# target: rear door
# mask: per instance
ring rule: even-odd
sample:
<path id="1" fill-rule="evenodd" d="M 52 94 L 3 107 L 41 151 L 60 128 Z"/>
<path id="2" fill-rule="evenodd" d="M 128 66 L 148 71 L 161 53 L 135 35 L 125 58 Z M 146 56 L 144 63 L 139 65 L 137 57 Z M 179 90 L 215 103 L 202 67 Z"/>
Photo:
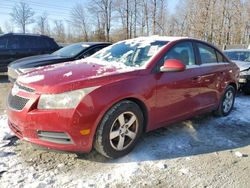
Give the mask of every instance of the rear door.
<path id="1" fill-rule="evenodd" d="M 227 63 L 219 62 L 224 60 L 219 56 L 219 52 L 216 49 L 211 46 L 204 43 L 199 42 L 195 42 L 197 53 L 199 57 L 200 68 L 199 69 L 200 75 L 197 80 L 199 82 L 201 90 L 200 91 L 199 97 L 197 99 L 201 105 L 200 108 L 207 108 L 212 107 L 218 104 L 219 96 L 219 90 L 225 74 L 225 64 Z"/>
<path id="2" fill-rule="evenodd" d="M 197 100 L 198 95 L 201 88 L 197 80 L 198 75 L 199 77 L 198 65 L 196 65 L 196 60 L 193 45 L 191 41 L 187 41 L 185 42 L 180 42 L 173 47 L 167 52 L 162 61 L 161 64 L 168 59 L 177 59 L 182 61 L 186 66 L 186 70 L 182 72 L 167 72 L 163 73 L 159 72 L 155 75 L 157 82 L 156 100 L 157 114 L 159 126 L 161 126 L 160 124 L 164 122 L 169 122 L 177 120 L 178 118 L 182 118 L 191 114 L 199 108 L 200 104 Z"/>

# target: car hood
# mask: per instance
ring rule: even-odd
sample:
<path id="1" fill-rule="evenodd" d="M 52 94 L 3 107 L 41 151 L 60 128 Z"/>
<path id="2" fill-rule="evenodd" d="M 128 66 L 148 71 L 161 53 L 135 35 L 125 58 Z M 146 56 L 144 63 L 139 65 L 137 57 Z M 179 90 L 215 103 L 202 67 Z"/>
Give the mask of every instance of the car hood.
<path id="1" fill-rule="evenodd" d="M 246 69 L 250 68 L 250 62 L 240 61 L 233 61 L 240 69 L 240 71 L 246 70 Z"/>
<path id="2" fill-rule="evenodd" d="M 27 68 L 37 67 L 40 66 L 44 66 L 48 65 L 48 62 L 63 62 L 71 60 L 68 58 L 63 57 L 51 54 L 46 54 L 44 55 L 40 55 L 32 56 L 20 59 L 13 62 L 8 66 L 14 69 Z"/>
<path id="3" fill-rule="evenodd" d="M 38 68 L 33 71 L 18 77 L 17 82 L 22 85 L 35 89 L 39 93 L 58 93 L 84 88 L 95 86 L 104 85 L 110 82 L 114 82 L 123 79 L 129 75 L 136 75 L 141 68 L 134 68 L 126 66 L 123 64 L 119 64 L 104 62 L 99 62 L 91 60 L 91 61 L 82 59 L 84 60 L 80 60 L 52 65 L 41 68 Z"/>

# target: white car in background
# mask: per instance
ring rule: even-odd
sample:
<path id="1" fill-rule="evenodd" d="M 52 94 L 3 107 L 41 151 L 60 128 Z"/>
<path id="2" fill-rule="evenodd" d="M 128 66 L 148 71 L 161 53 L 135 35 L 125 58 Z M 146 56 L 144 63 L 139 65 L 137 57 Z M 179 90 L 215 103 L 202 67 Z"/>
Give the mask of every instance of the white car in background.
<path id="1" fill-rule="evenodd" d="M 225 50 L 224 52 L 233 62 L 237 64 L 237 65 L 240 69 L 240 76 L 239 80 L 240 88 L 245 94 L 250 95 L 250 49 L 231 49 L 229 50 Z"/>

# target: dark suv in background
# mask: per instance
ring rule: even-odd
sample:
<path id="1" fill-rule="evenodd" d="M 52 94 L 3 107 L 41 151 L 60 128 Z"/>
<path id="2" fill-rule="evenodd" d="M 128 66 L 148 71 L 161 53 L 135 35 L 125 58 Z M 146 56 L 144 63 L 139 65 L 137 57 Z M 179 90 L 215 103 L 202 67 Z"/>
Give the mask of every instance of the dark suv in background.
<path id="1" fill-rule="evenodd" d="M 8 33 L 10 34 L 5 34 L 0 36 L 0 72 L 7 72 L 7 67 L 9 63 L 18 59 L 29 56 L 42 54 L 46 54 L 51 53 L 59 49 L 59 48 L 58 44 L 54 41 L 54 39 L 47 36 L 42 35 L 24 34 L 20 34 Z"/>

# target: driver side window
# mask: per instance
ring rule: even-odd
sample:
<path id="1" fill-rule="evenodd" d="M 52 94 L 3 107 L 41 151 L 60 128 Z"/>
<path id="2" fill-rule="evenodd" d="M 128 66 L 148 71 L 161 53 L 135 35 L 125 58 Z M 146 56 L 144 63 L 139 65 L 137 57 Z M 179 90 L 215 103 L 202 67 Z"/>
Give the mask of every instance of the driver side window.
<path id="1" fill-rule="evenodd" d="M 188 65 L 195 65 L 195 58 L 193 48 L 193 46 L 191 42 L 181 42 L 170 49 L 164 57 L 164 62 L 169 59 L 175 59 L 180 60 L 183 64 Z"/>

